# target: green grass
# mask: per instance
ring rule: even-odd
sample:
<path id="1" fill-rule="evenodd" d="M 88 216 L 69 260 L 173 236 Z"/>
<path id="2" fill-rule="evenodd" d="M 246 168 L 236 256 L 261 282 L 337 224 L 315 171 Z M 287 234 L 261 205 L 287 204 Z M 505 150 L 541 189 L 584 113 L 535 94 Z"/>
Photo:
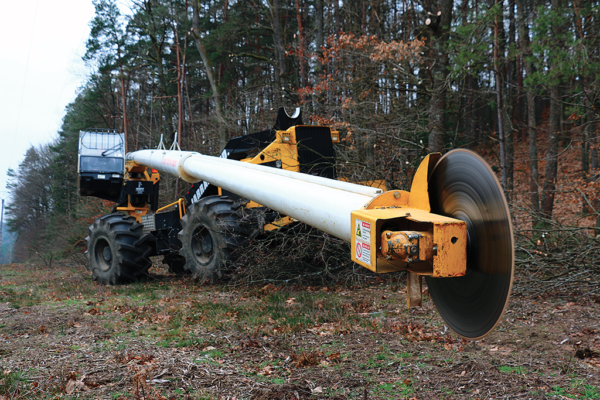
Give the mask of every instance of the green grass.
<path id="1" fill-rule="evenodd" d="M 580 392 L 582 396 L 582 398 L 589 399 L 600 399 L 600 388 L 593 386 L 585 384 L 580 390 Z"/>
<path id="2" fill-rule="evenodd" d="M 63 271 L 37 271 L 31 276 L 24 272 L 19 272 L 23 281 L 31 280 L 31 285 L 6 285 L 0 288 L 3 297 L 15 308 L 43 305 L 56 309 L 61 307 L 78 308 L 84 312 L 97 309 L 99 313 L 85 317 L 102 320 L 105 329 L 118 332 L 117 336 L 145 338 L 154 343 L 169 347 L 190 347 L 203 345 L 189 334 L 200 324 L 208 332 L 232 331 L 245 333 L 251 337 L 274 336 L 286 337 L 326 323 L 336 323 L 331 332 L 334 336 L 340 331 L 358 328 L 369 330 L 380 330 L 380 322 L 368 317 L 357 316 L 357 310 L 371 309 L 375 299 L 360 299 L 324 292 L 289 291 L 285 290 L 262 294 L 259 290 L 250 288 L 243 296 L 243 301 L 239 301 L 237 296 L 224 296 L 220 299 L 218 293 L 228 294 L 230 289 L 226 287 L 214 287 L 207 297 L 194 295 L 199 291 L 193 284 L 174 290 L 172 284 L 159 281 L 138 283 L 111 287 L 102 287 L 87 279 L 71 282 L 64 278 L 70 273 Z M 169 320 L 156 322 L 157 313 L 169 315 Z M 186 308 L 181 306 L 187 299 L 195 298 Z M 45 281 L 35 274 L 51 277 Z M 59 332 L 64 333 L 68 328 L 62 325 Z M 347 307 L 350 302 L 354 308 Z"/>
<path id="3" fill-rule="evenodd" d="M 40 300 L 39 294 L 31 289 L 19 288 L 17 287 L 13 288 L 5 286 L 1 288 L 0 292 L 3 298 L 3 301 L 9 303 L 12 308 L 19 309 L 23 307 L 30 307 L 36 305 Z"/>
<path id="4" fill-rule="evenodd" d="M 215 350 L 204 351 L 200 352 L 200 355 L 205 357 L 216 358 L 221 358 L 225 355 L 224 354 L 222 350 L 215 349 Z"/>
<path id="5" fill-rule="evenodd" d="M 4 371 L 0 373 L 0 395 L 5 396 L 8 398 L 12 398 L 22 392 L 27 390 L 26 388 L 27 384 L 27 380 L 24 373 L 19 371 Z"/>
<path id="6" fill-rule="evenodd" d="M 342 395 L 349 399 L 358 399 L 370 398 L 375 396 L 379 399 L 392 400 L 411 397 L 416 392 L 411 382 L 405 383 L 401 381 L 395 382 L 389 382 L 373 384 L 369 380 L 369 384 L 365 387 L 357 388 L 349 392 L 342 390 L 325 389 L 324 393 L 330 396 Z"/>
<path id="7" fill-rule="evenodd" d="M 283 385 L 288 381 L 284 378 L 271 376 L 251 375 L 249 376 L 251 376 L 258 381 L 271 383 L 277 385 Z"/>
<path id="8" fill-rule="evenodd" d="M 415 391 L 412 385 L 408 385 L 401 382 L 397 382 L 395 383 L 385 383 L 374 386 L 370 391 L 371 393 L 381 397 L 386 396 L 391 399 L 396 399 L 400 397 L 405 397 L 410 395 L 414 393 Z"/>
<path id="9" fill-rule="evenodd" d="M 59 277 L 45 281 L 24 276 L 22 284 L 0 286 L 0 297 L 8 292 L 8 301 L 20 307 L 39 306 L 57 316 L 57 323 L 48 325 L 48 332 L 58 338 L 91 322 L 99 331 L 100 340 L 88 346 L 63 345 L 69 352 L 118 353 L 128 354 L 133 348 L 132 341 L 169 348 L 186 348 L 187 360 L 209 369 L 228 367 L 256 382 L 263 382 L 265 387 L 290 383 L 297 374 L 335 375 L 342 381 L 363 382 L 358 386 L 347 386 L 341 391 L 328 388 L 323 384 L 324 396 L 342 395 L 349 399 L 363 399 L 365 387 L 369 398 L 392 399 L 418 397 L 420 392 L 431 398 L 461 399 L 459 392 L 449 385 L 441 392 L 412 377 L 413 371 L 420 370 L 423 374 L 432 376 L 438 369 L 461 363 L 464 356 L 473 354 L 442 350 L 442 342 L 423 343 L 418 351 L 413 341 L 400 326 L 416 318 L 427 334 L 439 322 L 411 316 L 393 295 L 373 295 L 366 290 L 330 291 L 305 291 L 286 288 L 274 288 L 268 294 L 258 288 L 197 285 L 189 282 L 156 281 L 116 287 L 101 287 L 88 280 L 73 283 Z M 569 361 L 564 370 L 534 369 L 514 365 L 507 359 L 497 367 L 501 373 L 535 377 L 539 373 L 547 377 L 554 372 L 553 388 L 539 389 L 538 395 L 551 398 L 600 399 L 600 390 L 590 378 L 583 379 L 576 360 Z M 26 388 L 31 386 L 23 374 L 11 372 L 6 377 L 0 376 L 0 399 L 15 385 Z M 210 399 L 210 390 L 198 389 L 194 392 L 169 385 L 171 389 L 162 388 L 167 398 L 193 398 Z M 317 363 L 298 367 L 286 359 L 304 353 L 318 353 Z M 356 358 L 357 339 L 361 344 L 369 342 L 368 350 Z M 263 345 L 273 357 L 267 361 L 259 356 Z M 9 335 L 12 323 L 0 325 L 3 334 Z M 23 319 L 25 311 L 33 313 L 41 310 L 22 309 L 14 314 Z M 22 332 L 37 333 L 35 326 L 23 325 Z M 121 387 L 115 398 L 131 396 Z M 42 271 L 48 276 L 54 271 Z"/>
<path id="10" fill-rule="evenodd" d="M 576 398 L 569 394 L 565 388 L 558 386 L 556 386 L 552 387 L 553 390 L 547 393 L 547 395 L 552 396 L 556 396 L 572 398 Z"/>
<path id="11" fill-rule="evenodd" d="M 110 394 L 111 399 L 119 399 L 123 397 L 133 397 L 133 395 L 132 393 L 124 392 L 116 392 Z"/>
<path id="12" fill-rule="evenodd" d="M 173 397 L 173 395 L 168 395 L 168 393 L 163 393 L 163 397 L 171 399 L 188 399 L 193 398 L 191 399 L 206 400 L 211 400 L 215 399 L 215 397 L 197 392 L 196 390 L 189 388 L 185 389 L 179 388 L 175 388 L 173 391 L 176 397 Z"/>
<path id="13" fill-rule="evenodd" d="M 513 367 L 515 366 L 499 366 L 498 369 L 500 372 L 507 373 L 515 373 L 520 375 L 524 375 L 528 372 L 526 368 L 519 366 Z"/>
<path id="14" fill-rule="evenodd" d="M 600 399 L 600 388 L 587 384 L 583 384 L 584 380 L 582 379 L 572 381 L 569 388 L 564 387 L 560 386 L 553 386 L 551 391 L 546 393 L 547 396 L 556 397 L 575 399 Z"/>

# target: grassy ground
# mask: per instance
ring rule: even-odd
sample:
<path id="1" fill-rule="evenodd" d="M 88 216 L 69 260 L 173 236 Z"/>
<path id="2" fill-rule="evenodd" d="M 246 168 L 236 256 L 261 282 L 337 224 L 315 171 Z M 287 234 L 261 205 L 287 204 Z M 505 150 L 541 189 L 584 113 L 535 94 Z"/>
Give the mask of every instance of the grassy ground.
<path id="1" fill-rule="evenodd" d="M 467 342 L 448 331 L 426 295 L 422 308 L 406 310 L 404 284 L 378 279 L 359 287 L 249 287 L 205 286 L 155 270 L 149 282 L 117 287 L 102 287 L 93 283 L 84 268 L 62 267 L 51 270 L 22 265 L 0 266 L 0 399 L 67 398 L 140 399 L 460 399 L 521 398 L 600 399 L 600 298 L 580 297 L 572 299 L 513 297 L 503 323 L 483 341 Z"/>

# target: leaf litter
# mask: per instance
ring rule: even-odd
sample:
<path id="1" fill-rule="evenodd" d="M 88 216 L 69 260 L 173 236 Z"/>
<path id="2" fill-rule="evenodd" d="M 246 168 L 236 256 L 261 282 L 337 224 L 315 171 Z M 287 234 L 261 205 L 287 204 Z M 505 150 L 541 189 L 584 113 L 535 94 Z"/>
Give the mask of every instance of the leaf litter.
<path id="1" fill-rule="evenodd" d="M 387 283 L 378 281 L 359 287 L 300 290 L 274 286 L 255 289 L 197 285 L 168 275 L 156 274 L 152 282 L 135 287 L 101 288 L 88 281 L 65 287 L 60 277 L 73 272 L 67 268 L 56 271 L 58 278 L 52 283 L 41 283 L 30 277 L 35 271 L 3 277 L 0 281 L 41 292 L 53 292 L 53 296 L 38 296 L 40 301 L 24 302 L 12 293 L 0 307 L 0 398 L 100 398 L 173 399 L 186 398 L 229 399 L 397 399 L 554 397 L 587 398 L 600 394 L 600 304 L 593 298 L 513 297 L 500 328 L 482 340 L 468 342 L 448 331 L 429 300 L 419 309 L 406 310 L 403 291 L 392 291 Z M 310 317 L 299 319 L 304 312 Z"/>

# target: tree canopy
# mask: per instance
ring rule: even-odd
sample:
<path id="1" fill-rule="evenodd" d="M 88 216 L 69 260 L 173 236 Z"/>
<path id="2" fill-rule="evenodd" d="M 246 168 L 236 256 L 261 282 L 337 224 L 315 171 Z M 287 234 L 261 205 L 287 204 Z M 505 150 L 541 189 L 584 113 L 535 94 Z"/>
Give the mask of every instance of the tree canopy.
<path id="1" fill-rule="evenodd" d="M 78 197 L 76 164 L 78 130 L 94 127 L 125 131 L 129 150 L 156 147 L 160 134 L 172 142 L 177 131 L 182 148 L 217 155 L 226 139 L 270 127 L 279 106 L 301 106 L 312 123 L 330 124 L 342 131 L 343 143 L 337 148 L 341 174 L 349 178 L 386 178 L 390 187 L 408 187 L 413 166 L 429 151 L 446 151 L 454 147 L 493 148 L 497 152 L 494 161 L 507 194 L 512 197 L 515 183 L 515 143 L 526 142 L 529 148 L 527 201 L 533 222 L 552 217 L 560 145 L 581 147 L 581 180 L 587 185 L 596 181 L 598 168 L 598 123 L 600 119 L 600 1 L 564 0 L 401 0 L 344 1 L 302 0 L 130 0 L 123 9 L 116 0 L 94 0 L 96 15 L 92 21 L 84 59 L 94 71 L 66 112 L 61 129 L 53 143 L 29 149 L 18 171 L 10 171 L 12 200 L 8 208 L 9 226 L 20 235 L 32 235 L 26 246 L 37 249 L 51 248 L 58 227 L 82 226 L 103 204 Z M 164 200 L 176 197 L 182 188 L 167 179 Z M 588 204 L 598 209 L 597 193 L 589 191 Z M 74 233 L 65 240 L 73 245 L 78 239 Z"/>

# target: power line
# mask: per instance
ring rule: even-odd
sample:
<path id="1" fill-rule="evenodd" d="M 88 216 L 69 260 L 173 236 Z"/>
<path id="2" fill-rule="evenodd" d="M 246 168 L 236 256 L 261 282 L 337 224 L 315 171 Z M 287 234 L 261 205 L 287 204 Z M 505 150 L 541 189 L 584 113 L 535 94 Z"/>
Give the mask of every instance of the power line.
<path id="1" fill-rule="evenodd" d="M 2 242 L 2 238 L 3 224 L 4 206 L 5 199 L 3 197 L 1 202 L 0 221 L 0 254 L 1 252 Z"/>
<path id="2" fill-rule="evenodd" d="M 17 137 L 19 132 L 19 128 L 20 118 L 24 96 L 30 58 L 33 39 L 35 29 L 36 25 L 36 18 L 39 1 L 40 0 L 36 0 L 33 18 L 32 30 L 31 31 L 30 40 L 27 57 L 25 71 L 22 88 L 20 101 L 19 108 L 17 116 L 17 123 L 15 133 L 13 136 L 13 142 L 11 150 L 11 160 L 10 165 L 12 165 L 14 161 L 15 151 L 14 152 Z"/>
<path id="3" fill-rule="evenodd" d="M 57 113 L 58 106 L 63 93 L 69 79 L 76 74 L 73 73 L 76 58 L 71 59 L 71 63 L 59 94 L 56 100 L 54 108 L 54 114 L 58 114 Z M 77 54 L 74 56 L 82 58 L 79 55 L 82 49 L 82 46 L 85 46 L 85 37 L 89 34 L 85 30 L 82 35 L 76 50 L 75 53 Z M 58 130 L 60 130 L 60 124 Z M 77 94 L 77 88 L 76 91 Z"/>

